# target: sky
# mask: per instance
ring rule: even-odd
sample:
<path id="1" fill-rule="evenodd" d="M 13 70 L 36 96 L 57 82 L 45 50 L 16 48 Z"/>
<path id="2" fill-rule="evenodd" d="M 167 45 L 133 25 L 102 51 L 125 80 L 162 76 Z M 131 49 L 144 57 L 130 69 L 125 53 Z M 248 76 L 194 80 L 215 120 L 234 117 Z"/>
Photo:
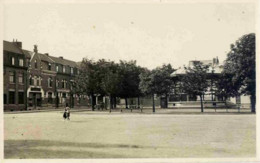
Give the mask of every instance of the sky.
<path id="1" fill-rule="evenodd" d="M 85 57 L 96 60 L 103 58 L 113 61 L 126 60 L 136 60 L 138 65 L 151 69 L 169 63 L 175 68 L 185 65 L 191 60 L 210 60 L 218 56 L 221 63 L 226 59 L 226 55 L 230 48 L 230 44 L 235 42 L 240 37 L 245 34 L 255 32 L 255 4 L 251 1 L 247 3 L 209 3 L 166 3 L 158 1 L 154 3 L 149 3 L 74 3 L 58 4 L 54 3 L 46 4 L 28 3 L 24 4 L 6 3 L 4 6 L 4 40 L 9 41 L 15 39 L 22 41 L 24 49 L 33 51 L 33 45 L 37 44 L 40 53 L 48 53 L 53 56 L 63 56 L 64 58 L 76 61 L 80 61 Z"/>

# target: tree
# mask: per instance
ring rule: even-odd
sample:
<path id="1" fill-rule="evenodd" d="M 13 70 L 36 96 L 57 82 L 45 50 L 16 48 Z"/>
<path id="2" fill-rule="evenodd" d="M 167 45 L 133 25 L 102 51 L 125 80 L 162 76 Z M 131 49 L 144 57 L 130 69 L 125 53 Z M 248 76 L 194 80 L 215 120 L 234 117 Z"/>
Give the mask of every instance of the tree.
<path id="1" fill-rule="evenodd" d="M 231 49 L 228 55 L 224 65 L 224 73 L 230 74 L 232 78 L 231 82 L 229 83 L 235 83 L 236 85 L 233 90 L 234 91 L 238 92 L 239 94 L 250 95 L 251 107 L 251 111 L 255 113 L 256 93 L 256 72 L 255 51 L 255 35 L 256 34 L 252 33 L 243 36 L 236 41 L 235 44 L 231 44 Z"/>
<path id="2" fill-rule="evenodd" d="M 226 106 L 226 101 L 228 97 L 232 97 L 237 96 L 239 95 L 239 91 L 238 93 L 239 86 L 237 82 L 232 81 L 232 75 L 224 72 L 222 72 L 218 77 L 215 82 L 216 88 L 215 92 L 217 96 L 222 97 L 222 98 Z"/>
<path id="3" fill-rule="evenodd" d="M 171 74 L 175 71 L 170 64 L 166 65 L 162 65 L 162 67 L 159 67 L 152 71 L 153 73 L 153 80 L 155 88 L 155 93 L 159 96 L 165 96 L 166 100 L 166 108 L 168 108 L 168 101 L 167 99 L 170 93 L 171 93 L 174 86 L 174 82 L 172 77 Z"/>
<path id="4" fill-rule="evenodd" d="M 111 109 L 116 107 L 116 100 L 115 100 L 117 95 L 120 90 L 120 81 L 119 66 L 113 62 L 107 62 L 107 64 L 102 67 L 105 68 L 103 72 L 104 72 L 104 77 L 102 81 L 102 87 L 106 94 L 107 95 L 110 97 L 110 111 L 111 113 Z"/>
<path id="5" fill-rule="evenodd" d="M 155 105 L 154 100 L 155 90 L 154 79 L 152 71 L 151 71 L 147 69 L 145 69 L 140 75 L 140 80 L 139 87 L 143 94 L 148 95 L 152 95 L 153 107 L 153 112 L 155 112 Z"/>
<path id="6" fill-rule="evenodd" d="M 100 94 L 102 95 L 104 94 L 104 90 L 102 88 L 102 82 L 103 76 L 104 74 L 102 70 L 104 70 L 99 66 L 104 62 L 98 61 L 100 62 L 95 62 L 86 58 L 84 58 L 81 63 L 80 70 L 81 71 L 78 82 L 80 82 L 81 83 L 77 83 L 81 86 L 81 88 L 87 95 L 91 96 L 92 111 L 93 110 L 95 109 L 95 96 L 96 94 Z"/>
<path id="7" fill-rule="evenodd" d="M 134 97 L 138 97 L 138 100 L 141 93 L 141 92 L 139 88 L 140 78 L 139 76 L 140 74 L 143 70 L 144 69 L 136 65 L 136 61 L 130 61 L 128 62 L 124 61 L 120 61 L 119 66 L 120 70 L 119 74 L 120 73 L 121 80 L 120 81 L 120 88 L 119 95 L 120 97 L 125 99 L 126 108 L 128 108 L 128 103 L 127 98 Z M 138 107 L 140 104 L 139 102 Z"/>
<path id="8" fill-rule="evenodd" d="M 201 112 L 203 112 L 204 111 L 203 106 L 203 97 L 208 88 L 209 84 L 207 80 L 207 77 L 208 65 L 203 65 L 201 62 L 197 61 L 199 62 L 195 62 L 193 67 L 185 67 L 186 73 L 181 79 L 183 89 L 186 93 L 194 95 L 198 95 L 200 97 L 201 105 Z"/>
<path id="9" fill-rule="evenodd" d="M 155 108 L 154 99 L 155 94 L 160 95 L 158 96 L 165 95 L 166 97 L 166 101 L 167 99 L 167 97 L 172 90 L 174 85 L 173 86 L 174 83 L 172 79 L 171 74 L 175 71 L 170 64 L 166 65 L 161 66 L 163 67 L 158 67 L 152 71 L 146 70 L 140 75 L 140 82 L 139 87 L 141 91 L 145 94 L 152 95 L 153 103 L 153 112 L 155 112 Z"/>

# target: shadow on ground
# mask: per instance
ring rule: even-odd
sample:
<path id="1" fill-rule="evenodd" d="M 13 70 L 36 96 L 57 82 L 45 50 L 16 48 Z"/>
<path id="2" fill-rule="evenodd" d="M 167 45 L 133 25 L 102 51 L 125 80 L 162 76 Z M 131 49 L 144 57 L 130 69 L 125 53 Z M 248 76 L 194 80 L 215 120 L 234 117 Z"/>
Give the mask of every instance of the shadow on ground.
<path id="1" fill-rule="evenodd" d="M 108 144 L 88 143 L 84 143 L 64 142 L 60 141 L 38 140 L 4 140 L 4 155 L 5 159 L 13 159 L 17 158 L 21 159 L 36 158 L 42 159 L 40 158 L 121 158 L 126 156 L 119 153 L 119 154 L 115 155 L 111 155 L 111 153 L 99 152 L 94 151 L 90 149 L 98 149 L 103 148 L 101 149 L 107 148 L 107 152 L 113 148 L 131 149 L 144 148 L 153 148 L 151 147 L 144 147 L 135 145 L 119 144 Z M 84 151 L 80 150 L 84 148 Z M 75 150 L 68 150 L 73 149 Z"/>

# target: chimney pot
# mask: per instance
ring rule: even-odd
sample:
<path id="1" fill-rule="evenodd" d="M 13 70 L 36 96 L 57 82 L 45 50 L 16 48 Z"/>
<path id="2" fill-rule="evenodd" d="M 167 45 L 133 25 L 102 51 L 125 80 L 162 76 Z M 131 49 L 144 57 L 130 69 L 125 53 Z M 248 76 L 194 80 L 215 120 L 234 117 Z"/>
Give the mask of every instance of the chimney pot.
<path id="1" fill-rule="evenodd" d="M 18 43 L 17 38 L 15 42 L 15 39 L 13 39 L 13 44 L 20 48 L 22 48 L 22 42 L 19 41 Z"/>

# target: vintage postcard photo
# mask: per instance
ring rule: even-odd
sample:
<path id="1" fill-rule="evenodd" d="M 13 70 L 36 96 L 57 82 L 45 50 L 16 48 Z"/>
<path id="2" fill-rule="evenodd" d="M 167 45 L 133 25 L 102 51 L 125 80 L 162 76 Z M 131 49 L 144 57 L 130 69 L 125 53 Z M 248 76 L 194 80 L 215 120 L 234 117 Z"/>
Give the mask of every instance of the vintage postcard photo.
<path id="1" fill-rule="evenodd" d="M 1 68 L 3 73 L 1 89 L 3 129 L 3 161 L 36 159 L 32 161 L 62 159 L 66 162 L 71 159 L 99 162 L 123 160 L 145 162 L 158 162 L 179 160 L 180 161 L 231 161 L 257 161 L 257 145 L 256 114 L 259 110 L 257 106 L 256 71 L 257 34 L 258 0 L 228 0 L 224 1 L 208 0 L 181 1 L 177 0 L 123 1 L 58 1 L 10 1 L 4 0 L 2 4 L 2 24 L 3 30 Z"/>

